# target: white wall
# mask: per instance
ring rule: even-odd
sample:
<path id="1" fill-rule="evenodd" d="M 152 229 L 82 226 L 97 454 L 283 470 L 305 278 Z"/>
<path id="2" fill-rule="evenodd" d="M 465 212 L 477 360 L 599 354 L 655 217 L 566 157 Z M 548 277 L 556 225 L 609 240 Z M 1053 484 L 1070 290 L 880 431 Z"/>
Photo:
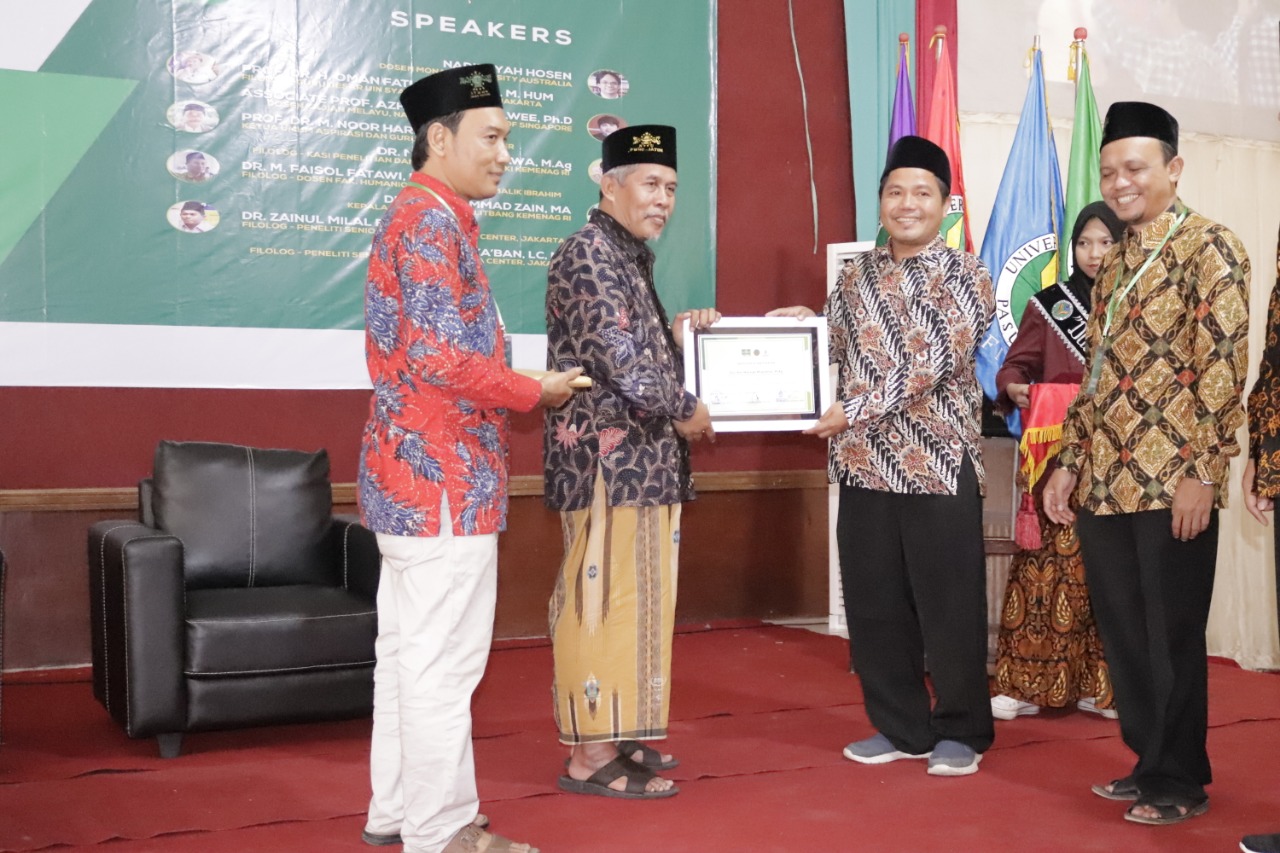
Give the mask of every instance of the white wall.
<path id="1" fill-rule="evenodd" d="M 1194 21 L 1201 29 L 1187 32 L 1179 43 L 1189 45 L 1184 77 L 1209 76 L 1236 81 L 1208 90 L 1216 98 L 1201 97 L 1206 91 L 1187 92 L 1179 80 L 1161 81 L 1149 76 L 1147 91 L 1137 85 L 1135 74 L 1122 68 L 1116 52 L 1139 44 L 1137 28 L 1123 38 L 1103 37 L 1093 0 L 959 0 L 961 142 L 971 227 L 980 247 L 1028 85 L 1022 64 L 1033 35 L 1042 34 L 1051 115 L 1064 180 L 1071 137 L 1072 84 L 1066 82 L 1067 49 L 1075 25 L 1090 27 L 1089 47 L 1096 94 L 1102 112 L 1113 100 L 1142 99 L 1159 103 L 1177 116 L 1182 127 L 1180 151 L 1187 163 L 1179 194 L 1190 207 L 1232 228 L 1243 241 L 1253 263 L 1250 346 L 1253 368 L 1247 381 L 1251 387 L 1262 352 L 1268 298 L 1276 279 L 1277 233 L 1280 224 L 1280 44 L 1277 34 L 1280 0 L 1243 0 L 1215 5 L 1193 0 L 1128 0 L 1108 5 L 1167 24 Z M 1243 510 L 1239 483 L 1242 461 L 1235 459 L 1228 509 L 1221 514 L 1218 574 L 1208 633 L 1211 654 L 1230 657 L 1251 668 L 1280 669 L 1272 531 L 1257 524 Z M 1217 70 L 1195 59 L 1195 45 L 1213 42 L 1212 28 L 1199 18 L 1200 6 L 1216 8 L 1224 30 L 1235 22 L 1241 31 L 1267 37 L 1273 55 L 1244 75 L 1225 59 Z M 1264 23 L 1242 25 L 1256 13 Z M 1256 87 L 1258 77 L 1275 88 Z M 1240 431 L 1241 446 L 1247 447 L 1247 433 Z"/>
<path id="2" fill-rule="evenodd" d="M 1280 141 L 1280 0 L 1014 0 L 958 0 L 958 98 L 961 112 L 1018 113 L 1027 86 L 1023 62 L 1036 34 L 1041 38 L 1051 117 L 1070 119 L 1073 109 L 1073 88 L 1067 80 L 1068 52 L 1075 28 L 1085 26 L 1094 88 L 1101 109 L 1117 100 L 1149 100 L 1160 104 L 1177 116 L 1184 130 Z"/>

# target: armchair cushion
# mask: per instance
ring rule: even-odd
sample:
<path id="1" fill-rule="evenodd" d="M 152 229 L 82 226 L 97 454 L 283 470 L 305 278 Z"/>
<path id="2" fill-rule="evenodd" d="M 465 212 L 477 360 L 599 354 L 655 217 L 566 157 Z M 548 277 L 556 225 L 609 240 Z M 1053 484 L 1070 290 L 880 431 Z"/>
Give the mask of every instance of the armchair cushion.
<path id="1" fill-rule="evenodd" d="M 296 585 L 253 589 L 239 588 L 194 590 L 187 592 L 187 646 L 186 675 L 193 677 L 278 673 L 373 664 L 373 642 L 377 633 L 377 613 L 372 601 L 342 588 Z"/>
<path id="2" fill-rule="evenodd" d="M 156 527 L 179 538 L 183 544 L 186 585 L 190 589 L 236 586 L 249 587 L 303 584 L 333 584 L 329 573 L 333 564 L 322 548 L 330 526 L 332 500 L 327 453 L 255 448 L 213 443 L 161 441 L 155 455 L 152 507 Z"/>

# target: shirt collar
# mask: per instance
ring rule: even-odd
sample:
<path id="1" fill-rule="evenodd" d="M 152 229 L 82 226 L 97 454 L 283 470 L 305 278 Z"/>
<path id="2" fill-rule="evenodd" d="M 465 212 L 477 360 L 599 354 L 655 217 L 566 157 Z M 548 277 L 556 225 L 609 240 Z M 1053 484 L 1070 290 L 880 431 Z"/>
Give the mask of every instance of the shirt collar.
<path id="1" fill-rule="evenodd" d="M 474 210 L 469 202 L 441 181 L 418 170 L 412 174 L 410 178 L 411 183 L 433 190 L 445 201 L 453 212 L 464 233 L 470 237 L 475 237 L 478 233 L 479 227 Z"/>
<path id="2" fill-rule="evenodd" d="M 601 229 L 605 234 L 621 251 L 635 259 L 653 259 L 653 253 L 646 242 L 635 236 L 610 215 L 595 207 L 589 214 L 589 221 Z"/>
<path id="3" fill-rule="evenodd" d="M 923 249 L 914 255 L 904 258 L 902 262 L 913 259 L 925 261 L 936 259 L 948 249 L 945 242 L 939 234 Z M 891 265 L 901 263 L 893 257 L 891 244 L 892 237 L 884 246 L 877 247 L 876 251 L 881 253 L 881 260 Z"/>
<path id="4" fill-rule="evenodd" d="M 1156 248 L 1165 238 L 1177 217 L 1190 210 L 1176 196 L 1171 206 L 1149 223 L 1141 228 L 1136 234 L 1131 231 L 1126 231 L 1124 246 L 1125 260 L 1130 266 L 1142 263 L 1148 253 Z"/>

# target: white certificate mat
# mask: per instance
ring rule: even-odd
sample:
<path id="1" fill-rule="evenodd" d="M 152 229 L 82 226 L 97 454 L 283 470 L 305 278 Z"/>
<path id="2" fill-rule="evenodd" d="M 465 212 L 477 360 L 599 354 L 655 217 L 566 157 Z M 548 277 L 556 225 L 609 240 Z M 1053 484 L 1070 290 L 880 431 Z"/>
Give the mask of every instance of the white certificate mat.
<path id="1" fill-rule="evenodd" d="M 684 346 L 686 388 L 708 405 L 715 430 L 720 432 L 799 431 L 813 426 L 830 403 L 830 381 L 826 317 L 820 316 L 807 319 L 751 317 L 725 317 L 709 328 L 686 332 Z"/>

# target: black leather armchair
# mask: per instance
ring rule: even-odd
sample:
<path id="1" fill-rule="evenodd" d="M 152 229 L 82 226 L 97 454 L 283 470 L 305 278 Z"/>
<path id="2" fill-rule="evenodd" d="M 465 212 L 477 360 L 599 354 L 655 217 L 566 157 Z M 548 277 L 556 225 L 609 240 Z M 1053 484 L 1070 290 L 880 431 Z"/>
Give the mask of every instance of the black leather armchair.
<path id="1" fill-rule="evenodd" d="M 251 448 L 224 444 L 163 442 L 156 451 L 153 478 L 139 484 L 139 521 L 103 521 L 91 526 L 88 542 L 94 695 L 132 738 L 156 736 L 162 757 L 178 756 L 183 732 L 364 716 L 371 713 L 379 556 L 374 535 L 354 520 L 333 516 L 328 454 Z"/>

